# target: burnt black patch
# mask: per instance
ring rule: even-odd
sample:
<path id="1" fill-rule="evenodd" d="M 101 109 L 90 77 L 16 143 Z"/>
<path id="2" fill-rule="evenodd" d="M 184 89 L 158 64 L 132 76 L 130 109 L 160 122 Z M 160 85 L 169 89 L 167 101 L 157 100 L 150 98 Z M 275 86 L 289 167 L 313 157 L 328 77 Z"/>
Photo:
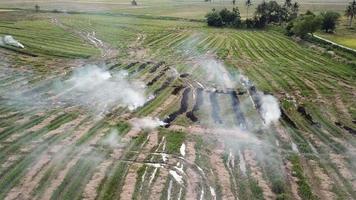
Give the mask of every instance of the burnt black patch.
<path id="1" fill-rule="evenodd" d="M 131 68 L 140 62 L 134 62 L 129 64 L 125 67 L 123 68 L 126 70 L 127 70 Z"/>
<path id="2" fill-rule="evenodd" d="M 255 86 L 252 86 L 248 88 L 249 92 L 249 93 L 252 98 L 253 101 L 255 105 L 257 110 L 260 112 L 261 106 L 261 98 L 259 94 L 258 95 L 257 90 Z"/>
<path id="3" fill-rule="evenodd" d="M 285 113 L 284 109 L 281 109 L 281 115 L 283 120 L 292 127 L 296 129 L 298 129 L 298 128 L 295 122 Z"/>
<path id="4" fill-rule="evenodd" d="M 122 63 L 118 63 L 113 65 L 108 69 L 111 70 L 112 70 L 120 66 L 121 64 Z"/>
<path id="5" fill-rule="evenodd" d="M 147 83 L 147 86 L 151 86 L 152 85 L 160 79 L 164 74 L 164 72 L 161 72 L 161 73 L 154 77 L 151 81 Z"/>
<path id="6" fill-rule="evenodd" d="M 168 87 L 174 79 L 173 77 L 168 77 L 165 81 L 161 86 L 161 87 L 157 89 L 154 91 L 154 95 L 156 95 L 160 93 L 160 92 Z"/>
<path id="7" fill-rule="evenodd" d="M 203 90 L 202 88 L 198 88 L 197 90 L 196 88 L 196 101 L 191 111 L 187 112 L 186 115 L 191 121 L 196 122 L 198 121 L 198 119 L 194 113 L 194 112 L 198 111 L 200 106 L 202 105 L 204 100 L 203 95 Z"/>
<path id="8" fill-rule="evenodd" d="M 169 127 L 171 122 L 172 122 L 180 115 L 186 112 L 188 108 L 188 106 L 189 94 L 191 90 L 190 88 L 186 88 L 183 93 L 183 95 L 181 100 L 181 104 L 179 110 L 176 111 L 170 114 L 169 114 L 167 118 L 163 120 L 166 124 L 167 123 L 165 127 Z"/>
<path id="9" fill-rule="evenodd" d="M 178 95 L 178 93 L 185 87 L 182 85 L 177 85 L 179 86 L 174 86 L 174 89 L 171 94 L 174 95 Z"/>
<path id="10" fill-rule="evenodd" d="M 241 96 L 242 95 L 246 94 L 246 91 L 239 90 L 237 93 L 237 95 Z"/>
<path id="11" fill-rule="evenodd" d="M 342 127 L 350 133 L 354 135 L 356 135 L 356 130 L 352 129 L 352 128 L 345 125 Z"/>
<path id="12" fill-rule="evenodd" d="M 234 91 L 230 93 L 231 100 L 232 102 L 232 108 L 236 117 L 235 120 L 238 125 L 243 128 L 246 128 L 246 121 L 244 116 L 240 108 L 240 102 L 236 91 Z"/>
<path id="13" fill-rule="evenodd" d="M 185 78 L 189 76 L 191 74 L 185 73 L 181 74 L 180 75 L 181 78 Z"/>
<path id="14" fill-rule="evenodd" d="M 212 108 L 212 112 L 211 114 L 214 121 L 216 123 L 222 124 L 223 122 L 220 116 L 220 108 L 217 98 L 217 93 L 213 92 L 209 94 L 209 96 Z"/>
<path id="15" fill-rule="evenodd" d="M 319 127 L 320 127 L 320 124 L 314 120 L 313 119 L 311 115 L 306 111 L 304 107 L 300 106 L 298 106 L 297 111 L 308 121 L 311 125 L 315 125 Z"/>
<path id="16" fill-rule="evenodd" d="M 335 122 L 335 125 L 341 128 L 342 128 L 350 133 L 350 134 L 355 135 L 356 135 L 356 130 L 352 128 L 342 124 L 339 122 Z"/>
<path id="17" fill-rule="evenodd" d="M 190 111 L 186 113 L 186 117 L 188 118 L 193 122 L 197 122 L 198 120 L 198 119 L 192 111 Z"/>
<path id="18" fill-rule="evenodd" d="M 142 64 L 137 68 L 136 72 L 140 72 L 141 71 L 147 67 L 148 63 L 144 63 Z"/>
<path id="19" fill-rule="evenodd" d="M 158 69 L 159 68 L 166 63 L 163 61 L 161 62 L 160 62 L 156 64 L 150 69 L 149 73 L 153 73 L 157 71 Z"/>

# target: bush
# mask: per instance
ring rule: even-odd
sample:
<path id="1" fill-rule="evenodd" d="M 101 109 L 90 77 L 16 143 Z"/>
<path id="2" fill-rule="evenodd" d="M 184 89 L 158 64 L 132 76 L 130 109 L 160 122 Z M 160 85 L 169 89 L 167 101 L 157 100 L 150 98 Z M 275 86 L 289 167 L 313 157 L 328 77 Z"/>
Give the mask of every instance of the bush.
<path id="1" fill-rule="evenodd" d="M 285 30 L 286 28 L 286 35 L 288 36 L 292 36 L 293 34 L 293 30 L 292 32 L 293 25 L 294 27 L 293 21 L 291 22 L 289 22 L 286 27 Z"/>
<path id="2" fill-rule="evenodd" d="M 241 27 L 241 22 L 240 13 L 237 7 L 231 11 L 225 8 L 218 12 L 214 9 L 205 16 L 207 20 L 208 25 L 211 26 L 219 27 L 224 26 L 237 27 Z"/>
<path id="3" fill-rule="evenodd" d="M 221 16 L 214 10 L 210 12 L 206 15 L 207 22 L 209 26 L 214 26 L 219 27 L 223 26 L 223 22 Z"/>
<path id="4" fill-rule="evenodd" d="M 255 15 L 254 20 L 254 28 L 264 28 L 266 25 L 267 20 L 265 16 L 257 17 Z"/>
<path id="5" fill-rule="evenodd" d="M 233 12 L 235 16 L 233 22 L 232 26 L 233 24 L 233 26 L 239 28 L 237 27 L 242 27 L 242 23 L 240 13 L 238 7 L 234 7 L 236 8 L 233 8 Z"/>
<path id="6" fill-rule="evenodd" d="M 254 28 L 254 20 L 252 19 L 246 19 L 245 22 L 246 28 Z"/>
<path id="7" fill-rule="evenodd" d="M 297 18 L 293 23 L 292 32 L 296 35 L 301 37 L 304 38 L 310 33 L 312 34 L 321 27 L 322 20 L 319 16 L 309 15 L 305 15 Z"/>
<path id="8" fill-rule="evenodd" d="M 224 24 L 229 25 L 231 25 L 232 24 L 236 17 L 235 13 L 233 12 L 228 10 L 228 9 L 225 8 L 223 9 L 219 12 L 219 14 Z"/>

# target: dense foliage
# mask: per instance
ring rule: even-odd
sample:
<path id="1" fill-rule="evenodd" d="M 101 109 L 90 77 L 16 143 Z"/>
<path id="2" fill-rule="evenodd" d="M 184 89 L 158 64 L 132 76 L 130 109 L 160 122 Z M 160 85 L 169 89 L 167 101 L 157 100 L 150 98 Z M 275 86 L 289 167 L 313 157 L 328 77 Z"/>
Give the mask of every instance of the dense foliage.
<path id="1" fill-rule="evenodd" d="M 286 27 L 287 35 L 295 35 L 301 37 L 305 37 L 309 34 L 313 34 L 315 32 L 320 29 L 326 32 L 331 33 L 335 30 L 337 21 L 340 17 L 339 13 L 338 13 L 331 11 L 324 12 L 319 15 L 316 15 L 310 11 L 308 11 L 304 14 L 299 16 L 294 20 L 289 23 Z"/>
<path id="2" fill-rule="evenodd" d="M 325 31 L 326 32 L 332 32 L 334 31 L 336 27 L 336 23 L 340 16 L 340 14 L 332 11 L 328 11 L 324 13 L 321 13 L 322 20 L 321 29 Z"/>
<path id="3" fill-rule="evenodd" d="M 292 32 L 294 33 L 294 34 L 303 38 L 303 37 L 307 36 L 307 34 L 311 33 L 311 34 L 313 33 L 319 29 L 321 25 L 322 19 L 320 16 L 310 15 L 304 15 L 299 17 L 293 22 Z"/>
<path id="4" fill-rule="evenodd" d="M 292 0 L 285 0 L 284 4 L 280 5 L 277 1 L 272 0 L 268 2 L 264 1 L 257 6 L 253 17 L 249 18 L 247 13 L 247 18 L 243 21 L 241 19 L 238 7 L 233 8 L 232 11 L 225 8 L 219 11 L 214 9 L 206 15 L 207 24 L 210 26 L 220 27 L 253 28 L 263 28 L 269 24 L 276 24 L 284 26 L 288 35 L 295 35 L 303 38 L 309 34 L 311 34 L 320 29 L 328 33 L 334 32 L 337 22 L 340 17 L 339 13 L 332 11 L 324 12 L 316 16 L 315 14 L 309 11 L 302 15 L 298 16 L 299 6 L 297 2 L 292 3 Z M 351 11 L 347 11 L 352 21 L 354 5 L 356 11 L 356 3 L 351 3 L 349 7 Z M 249 8 L 252 4 L 251 0 L 247 0 L 245 4 L 248 12 Z"/>
<path id="5" fill-rule="evenodd" d="M 284 23 L 296 18 L 298 11 L 299 7 L 298 3 L 292 3 L 291 0 L 286 0 L 286 3 L 284 5 L 280 5 L 275 1 L 263 2 L 257 6 L 254 17 L 249 19 L 248 13 L 247 15 L 247 19 L 244 21 L 241 20 L 239 9 L 236 7 L 231 11 L 225 8 L 218 12 L 214 9 L 206 15 L 207 22 L 209 26 L 214 26 L 218 27 L 225 26 L 234 27 L 257 28 L 262 28 L 271 23 Z M 246 3 L 247 13 L 249 8 L 253 3 L 249 0 Z"/>
<path id="6" fill-rule="evenodd" d="M 213 9 L 213 10 L 206 15 L 207 22 L 209 26 L 214 26 L 219 27 L 223 25 L 222 19 L 220 15 L 217 11 Z"/>
<path id="7" fill-rule="evenodd" d="M 241 25 L 241 20 L 240 13 L 237 7 L 231 11 L 225 8 L 218 12 L 214 9 L 206 15 L 207 22 L 209 26 L 214 26 L 219 27 L 223 26 L 240 27 Z"/>
<path id="8" fill-rule="evenodd" d="M 345 11 L 345 14 L 348 18 L 349 16 L 349 27 L 353 26 L 352 25 L 352 21 L 354 17 L 356 14 L 356 0 L 352 0 L 354 1 L 350 3 L 347 7 Z"/>

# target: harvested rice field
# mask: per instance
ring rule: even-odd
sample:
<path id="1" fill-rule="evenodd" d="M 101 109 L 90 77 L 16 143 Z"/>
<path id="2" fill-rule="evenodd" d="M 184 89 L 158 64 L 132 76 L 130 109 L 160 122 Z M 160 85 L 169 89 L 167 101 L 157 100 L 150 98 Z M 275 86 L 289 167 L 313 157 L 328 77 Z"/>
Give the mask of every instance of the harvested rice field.
<path id="1" fill-rule="evenodd" d="M 356 199 L 356 56 L 345 53 L 332 55 L 322 48 L 304 41 L 297 41 L 285 35 L 276 26 L 260 30 L 252 30 L 208 27 L 205 22 L 180 18 L 169 18 L 152 15 L 84 12 L 36 12 L 25 9 L 0 12 L 0 36 L 10 35 L 25 47 L 20 48 L 0 43 L 0 199 L 12 200 L 19 199 L 85 199 L 90 200 L 129 199 L 197 199 L 201 200 L 286 199 Z"/>

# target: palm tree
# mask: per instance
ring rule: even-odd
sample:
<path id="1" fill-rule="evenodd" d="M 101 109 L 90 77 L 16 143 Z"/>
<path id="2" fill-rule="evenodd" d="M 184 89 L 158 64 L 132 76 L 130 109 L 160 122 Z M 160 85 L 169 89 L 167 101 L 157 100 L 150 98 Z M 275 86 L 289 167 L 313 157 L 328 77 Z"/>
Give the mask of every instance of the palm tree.
<path id="1" fill-rule="evenodd" d="M 291 8 L 292 14 L 291 18 L 293 19 L 297 17 L 299 9 L 299 5 L 296 1 L 292 6 Z"/>
<path id="2" fill-rule="evenodd" d="M 348 18 L 349 16 L 350 21 L 349 19 L 349 24 L 350 28 L 352 25 L 352 21 L 354 17 L 356 14 L 356 0 L 352 0 L 354 1 L 349 4 L 351 5 L 348 5 L 347 10 L 346 8 L 345 14 Z"/>
<path id="3" fill-rule="evenodd" d="M 252 4 L 252 1 L 250 0 L 246 0 L 245 4 L 247 8 L 247 17 L 248 19 L 248 14 L 249 8 Z"/>

